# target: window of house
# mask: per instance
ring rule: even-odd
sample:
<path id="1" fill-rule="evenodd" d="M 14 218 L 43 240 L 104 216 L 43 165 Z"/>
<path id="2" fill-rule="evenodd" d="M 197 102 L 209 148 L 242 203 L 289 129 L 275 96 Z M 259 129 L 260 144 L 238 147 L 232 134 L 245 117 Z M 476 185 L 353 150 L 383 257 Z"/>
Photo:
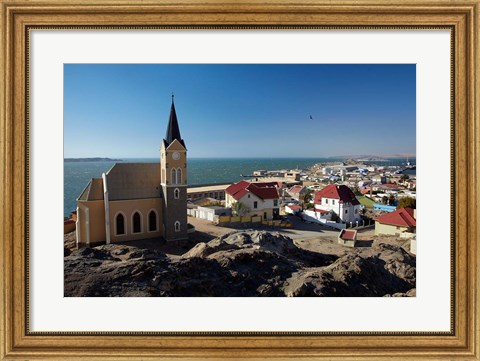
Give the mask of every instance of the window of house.
<path id="1" fill-rule="evenodd" d="M 274 199 L 273 202 L 273 204 L 275 207 L 278 206 L 278 200 Z"/>
<path id="2" fill-rule="evenodd" d="M 176 174 L 176 170 L 174 169 L 172 169 L 171 172 L 171 183 L 173 184 L 177 184 Z"/>
<path id="3" fill-rule="evenodd" d="M 157 216 L 154 210 L 151 210 L 148 217 L 149 222 L 149 226 L 148 229 L 150 232 L 155 231 L 157 231 Z"/>
<path id="4" fill-rule="evenodd" d="M 179 232 L 180 230 L 180 222 L 178 221 L 176 221 L 174 225 L 175 229 L 175 232 Z"/>
<path id="5" fill-rule="evenodd" d="M 125 222 L 123 214 L 118 214 L 116 217 L 116 233 L 117 235 L 121 235 L 125 234 Z"/>
<path id="6" fill-rule="evenodd" d="M 324 203 L 327 204 L 328 204 L 328 199 L 324 199 Z"/>
<path id="7" fill-rule="evenodd" d="M 177 187 L 174 191 L 174 199 L 179 199 L 180 197 L 180 192 L 178 188 Z"/>
<path id="8" fill-rule="evenodd" d="M 345 210 L 345 214 L 349 213 L 348 212 L 348 210 Z"/>
<path id="9" fill-rule="evenodd" d="M 133 216 L 133 233 L 140 233 L 141 231 L 141 217 L 139 213 L 137 212 L 135 212 Z"/>
<path id="10" fill-rule="evenodd" d="M 335 200 L 332 200 L 332 205 L 335 205 Z"/>
<path id="11" fill-rule="evenodd" d="M 254 201 L 254 208 L 256 209 L 258 206 L 258 202 L 256 201 Z"/>
<path id="12" fill-rule="evenodd" d="M 263 217 L 264 220 L 268 219 L 267 218 L 267 214 L 268 213 L 264 212 Z"/>

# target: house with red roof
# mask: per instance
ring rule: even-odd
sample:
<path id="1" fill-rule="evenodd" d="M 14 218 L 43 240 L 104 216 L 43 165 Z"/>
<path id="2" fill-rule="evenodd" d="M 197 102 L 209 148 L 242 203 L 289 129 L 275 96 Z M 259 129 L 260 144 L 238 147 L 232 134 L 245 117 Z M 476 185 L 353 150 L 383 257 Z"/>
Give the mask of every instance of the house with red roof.
<path id="1" fill-rule="evenodd" d="M 360 213 L 361 205 L 350 188 L 345 185 L 330 184 L 321 190 L 315 193 L 314 200 L 314 206 L 316 211 L 322 211 L 333 212 L 337 215 L 339 220 L 343 222 L 353 222 L 360 221 L 361 217 Z"/>
<path id="2" fill-rule="evenodd" d="M 339 244 L 350 247 L 355 247 L 357 238 L 357 230 L 352 230 L 342 229 L 339 234 L 338 237 L 338 244 Z"/>
<path id="3" fill-rule="evenodd" d="M 302 211 L 302 207 L 298 205 L 290 204 L 286 205 L 285 206 L 285 213 L 290 214 L 297 214 L 301 212 Z"/>
<path id="4" fill-rule="evenodd" d="M 379 216 L 375 218 L 375 235 L 390 235 L 403 236 L 414 235 L 416 228 L 416 210 L 411 208 L 400 208 L 395 211 Z"/>
<path id="5" fill-rule="evenodd" d="M 288 189 L 288 191 L 287 191 L 291 198 L 292 198 L 298 201 L 302 200 L 303 202 L 303 197 L 308 193 L 308 189 L 305 187 L 301 185 L 294 185 L 294 186 Z"/>
<path id="6" fill-rule="evenodd" d="M 279 201 L 278 184 L 275 182 L 250 182 L 243 180 L 239 182 L 231 184 L 225 191 L 226 197 L 226 207 L 231 207 L 234 203 L 239 202 L 243 204 L 247 209 L 244 215 L 247 216 L 259 216 L 263 218 L 261 219 L 268 220 L 279 218 Z"/>

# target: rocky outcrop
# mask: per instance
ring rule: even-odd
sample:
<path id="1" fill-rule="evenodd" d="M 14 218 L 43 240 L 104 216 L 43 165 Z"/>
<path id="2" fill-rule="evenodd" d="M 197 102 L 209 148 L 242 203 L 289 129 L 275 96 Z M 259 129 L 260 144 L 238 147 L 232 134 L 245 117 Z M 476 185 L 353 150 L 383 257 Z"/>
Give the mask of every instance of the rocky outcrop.
<path id="1" fill-rule="evenodd" d="M 122 245 L 105 245 L 89 249 L 75 250 L 69 254 L 65 253 L 65 296 L 244 296 L 413 296 L 415 287 L 415 257 L 398 247 L 380 243 L 371 248 L 357 249 L 341 257 L 313 252 L 297 247 L 290 238 L 280 234 L 261 231 L 237 231 L 205 243 L 199 243 L 181 256 L 166 255 L 162 252 Z"/>

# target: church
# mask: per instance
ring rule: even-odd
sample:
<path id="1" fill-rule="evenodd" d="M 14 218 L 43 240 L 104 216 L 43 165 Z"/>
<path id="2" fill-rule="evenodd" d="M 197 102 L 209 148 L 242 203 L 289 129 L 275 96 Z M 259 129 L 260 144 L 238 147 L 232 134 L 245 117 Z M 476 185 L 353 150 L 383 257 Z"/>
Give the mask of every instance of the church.
<path id="1" fill-rule="evenodd" d="M 187 181 L 186 177 L 187 161 L 187 152 L 185 143 L 181 136 L 173 96 L 166 134 L 161 143 L 159 163 L 117 163 L 100 178 L 92 178 L 77 199 L 76 241 L 79 248 L 101 243 L 109 244 L 115 242 L 154 238 L 162 238 L 167 241 L 187 239 Z"/>

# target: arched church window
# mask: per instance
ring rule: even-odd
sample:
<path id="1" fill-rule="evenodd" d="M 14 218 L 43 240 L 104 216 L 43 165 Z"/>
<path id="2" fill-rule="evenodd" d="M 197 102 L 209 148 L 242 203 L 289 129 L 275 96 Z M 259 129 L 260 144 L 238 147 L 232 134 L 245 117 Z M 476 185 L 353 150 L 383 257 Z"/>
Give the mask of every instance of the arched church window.
<path id="1" fill-rule="evenodd" d="M 133 214 L 133 221 L 132 219 L 133 227 L 133 233 L 140 233 L 141 231 L 141 217 L 138 211 Z"/>
<path id="2" fill-rule="evenodd" d="M 116 233 L 117 235 L 121 235 L 125 234 L 125 220 L 123 214 L 119 213 L 116 217 Z"/>
<path id="3" fill-rule="evenodd" d="M 157 215 L 155 211 L 153 210 L 151 210 L 148 217 L 149 221 L 149 228 L 148 228 L 150 232 L 155 231 L 157 231 Z"/>
<path id="4" fill-rule="evenodd" d="M 172 169 L 171 172 L 171 183 L 173 184 L 177 184 L 176 174 L 176 170 L 174 169 Z"/>
<path id="5" fill-rule="evenodd" d="M 180 230 L 180 222 L 178 221 L 176 221 L 174 225 L 175 227 L 175 232 L 179 232 Z"/>
<path id="6" fill-rule="evenodd" d="M 177 184 L 182 184 L 182 171 L 179 167 L 177 170 Z"/>
<path id="7" fill-rule="evenodd" d="M 179 199 L 180 197 L 180 191 L 177 187 L 174 191 L 174 199 Z"/>

